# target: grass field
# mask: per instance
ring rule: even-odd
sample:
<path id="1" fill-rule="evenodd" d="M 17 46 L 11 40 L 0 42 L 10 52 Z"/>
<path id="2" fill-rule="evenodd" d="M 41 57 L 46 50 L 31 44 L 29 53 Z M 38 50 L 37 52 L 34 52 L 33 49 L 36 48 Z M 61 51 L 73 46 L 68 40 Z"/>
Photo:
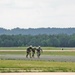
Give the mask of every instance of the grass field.
<path id="1" fill-rule="evenodd" d="M 0 47 L 0 50 L 26 50 L 28 48 L 26 47 Z"/>
<path id="2" fill-rule="evenodd" d="M 61 49 L 63 48 L 59 47 L 42 47 L 43 51 L 42 55 L 64 55 L 75 56 L 75 51 L 73 51 L 71 50 L 75 50 L 75 48 L 70 48 L 64 47 L 63 50 L 64 48 L 63 52 Z M 26 51 L 27 47 L 0 47 L 0 54 L 8 54 L 15 55 L 13 54 L 18 55 L 25 55 L 26 53 Z M 58 49 L 60 51 L 57 51 Z M 71 51 L 66 51 L 69 50 Z M 56 51 L 54 51 L 55 49 Z M 2 51 L 3 50 L 5 51 Z M 8 50 L 10 51 L 7 51 Z M 14 51 L 11 51 L 12 50 Z M 19 51 L 16 51 L 17 50 Z M 45 51 L 44 52 L 44 50 L 45 50 Z M 47 50 L 47 51 L 46 52 L 46 50 Z M 53 51 L 52 52 L 52 50 L 53 50 Z M 64 50 L 65 50 L 65 51 L 64 52 Z"/>
<path id="3" fill-rule="evenodd" d="M 60 55 L 71 56 L 75 56 L 75 51 L 61 51 L 63 52 L 57 51 L 42 51 L 44 52 L 40 54 L 45 55 Z M 26 51 L 0 51 L 0 55 L 4 54 L 2 55 L 9 55 L 7 54 L 12 55 L 26 55 Z M 36 56 L 36 53 L 35 54 Z"/>
<path id="4" fill-rule="evenodd" d="M 61 50 L 63 48 L 65 50 L 75 50 L 75 47 L 40 47 L 44 50 Z M 0 47 L 0 50 L 26 50 L 28 48 L 26 47 Z"/>
<path id="5" fill-rule="evenodd" d="M 58 62 L 50 61 L 34 60 L 36 61 L 32 60 L 0 60 L 0 72 L 75 72 L 75 62 Z M 59 56 L 63 55 L 64 57 L 64 55 L 69 56 L 75 56 L 75 51 L 71 51 L 73 50 L 75 50 L 75 48 L 67 48 L 67 47 L 62 49 L 64 49 L 62 52 L 61 49 L 63 48 L 59 47 L 61 48 L 57 47 L 42 47 L 43 50 L 46 50 L 44 51 L 43 52 L 42 55 L 61 55 Z M 27 53 L 23 50 L 26 50 L 27 47 L 0 47 L 0 55 L 4 54 L 5 56 L 6 54 L 9 55 L 7 54 L 14 55 L 24 55 Z M 60 50 L 58 51 L 49 51 L 51 50 Z M 66 50 L 70 50 L 70 51 L 68 51 Z M 17 51 L 14 50 L 19 50 Z M 2 51 L 3 50 L 5 51 Z M 7 51 L 8 50 L 10 51 Z M 11 51 L 12 50 L 14 51 Z"/>
<path id="6" fill-rule="evenodd" d="M 57 62 L 43 61 L 32 61 L 18 60 L 0 60 L 0 72 L 75 72 L 75 63 L 73 62 Z"/>

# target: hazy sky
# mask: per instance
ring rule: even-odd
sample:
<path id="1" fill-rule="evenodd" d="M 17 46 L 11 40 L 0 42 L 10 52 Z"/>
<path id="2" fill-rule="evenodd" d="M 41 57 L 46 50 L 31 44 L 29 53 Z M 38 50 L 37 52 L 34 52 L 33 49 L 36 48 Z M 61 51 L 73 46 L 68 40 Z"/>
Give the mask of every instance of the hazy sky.
<path id="1" fill-rule="evenodd" d="M 61 27 L 61 28 L 66 27 L 75 27 L 75 0 L 0 0 L 0 27 L 8 29 L 17 28 L 15 27 L 26 28 L 32 28 L 47 27 L 45 28 L 50 27 L 58 27 L 56 28 Z"/>

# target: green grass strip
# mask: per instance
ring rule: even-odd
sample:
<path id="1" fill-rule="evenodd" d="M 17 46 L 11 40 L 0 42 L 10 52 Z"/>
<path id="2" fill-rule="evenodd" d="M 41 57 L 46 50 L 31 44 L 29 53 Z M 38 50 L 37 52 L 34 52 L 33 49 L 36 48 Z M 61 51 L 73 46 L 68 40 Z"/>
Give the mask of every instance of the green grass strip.
<path id="1" fill-rule="evenodd" d="M 75 51 L 43 51 L 45 52 L 41 53 L 41 55 L 60 55 L 71 56 L 75 56 Z M 4 54 L 5 55 L 26 55 L 26 51 L 0 51 L 0 55 Z M 36 56 L 36 53 L 35 54 Z"/>
<path id="2" fill-rule="evenodd" d="M 57 62 L 43 61 L 29 61 L 25 60 L 27 61 L 23 60 L 0 60 L 0 72 L 9 72 L 7 71 L 12 72 L 17 72 L 15 71 L 20 72 L 32 72 L 30 71 L 34 72 L 36 71 L 41 72 L 39 71 L 44 72 L 75 72 L 75 62 Z"/>

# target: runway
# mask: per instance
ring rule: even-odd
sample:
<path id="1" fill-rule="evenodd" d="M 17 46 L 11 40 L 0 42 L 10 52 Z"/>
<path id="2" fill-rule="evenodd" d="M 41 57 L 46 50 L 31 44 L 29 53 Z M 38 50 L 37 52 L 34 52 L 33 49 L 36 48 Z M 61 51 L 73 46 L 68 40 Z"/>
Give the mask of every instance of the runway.
<path id="1" fill-rule="evenodd" d="M 39 60 L 52 61 L 65 62 L 75 62 L 75 56 L 69 56 L 57 55 L 41 55 L 40 58 L 36 58 L 38 57 L 36 55 L 35 58 L 28 58 L 30 57 L 26 58 L 26 55 L 0 55 L 0 60 Z"/>

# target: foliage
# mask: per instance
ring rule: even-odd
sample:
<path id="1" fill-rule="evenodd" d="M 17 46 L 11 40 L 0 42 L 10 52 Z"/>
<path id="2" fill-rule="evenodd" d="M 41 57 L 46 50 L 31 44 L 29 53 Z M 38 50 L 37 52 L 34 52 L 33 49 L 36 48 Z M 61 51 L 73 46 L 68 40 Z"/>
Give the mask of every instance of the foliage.
<path id="1" fill-rule="evenodd" d="M 16 35 L 20 34 L 25 35 L 37 35 L 42 34 L 40 35 L 45 34 L 50 35 L 63 34 L 61 33 L 66 34 L 70 35 L 75 33 L 75 28 L 32 28 L 26 29 L 16 28 L 9 30 L 1 28 L 0 29 L 0 35 L 4 34 L 9 35 Z"/>
<path id="2" fill-rule="evenodd" d="M 34 35 L 24 35 L 18 34 L 20 35 L 0 35 L 0 47 L 22 47 L 26 46 L 26 47 L 30 45 L 36 46 L 40 46 L 38 45 L 45 47 L 43 46 L 48 47 L 75 47 L 75 34 L 71 35 L 64 34 L 52 35 L 48 35 L 44 34 L 40 35 L 41 34 L 37 35 L 33 36 Z"/>

